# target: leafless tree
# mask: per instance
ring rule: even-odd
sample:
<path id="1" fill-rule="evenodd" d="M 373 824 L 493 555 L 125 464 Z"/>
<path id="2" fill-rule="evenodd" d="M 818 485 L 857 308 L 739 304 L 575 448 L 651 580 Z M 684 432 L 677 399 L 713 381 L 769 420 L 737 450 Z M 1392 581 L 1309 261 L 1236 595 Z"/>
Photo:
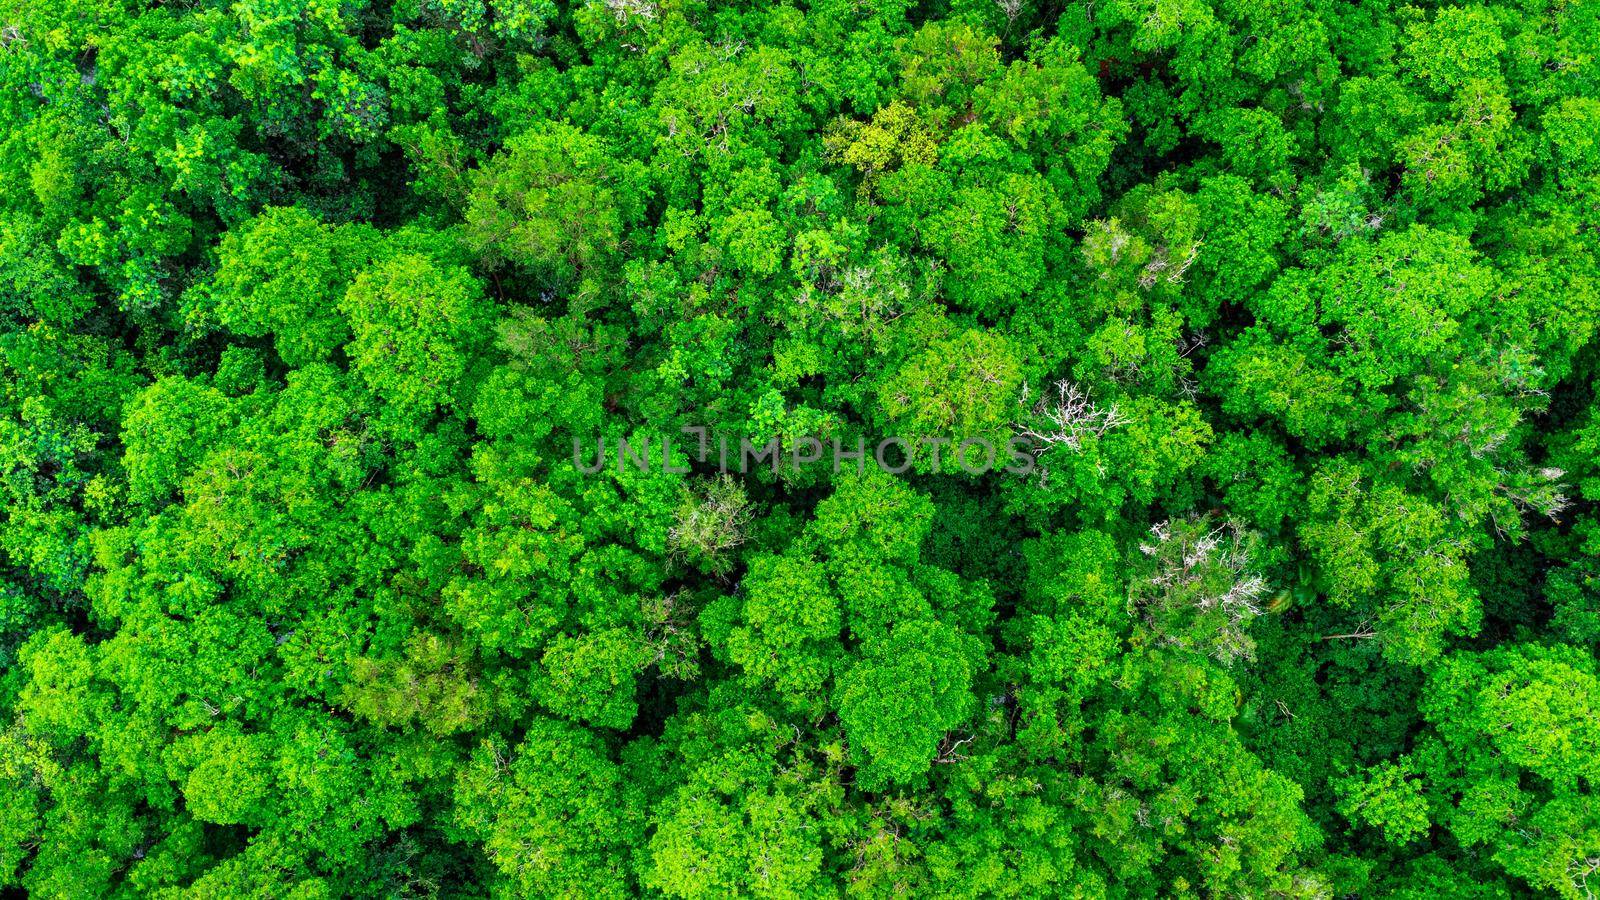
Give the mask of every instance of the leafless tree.
<path id="1" fill-rule="evenodd" d="M 1129 423 L 1114 402 L 1106 406 L 1101 406 L 1092 401 L 1087 392 L 1074 383 L 1062 380 L 1055 383 L 1053 391 L 1042 396 L 1031 408 L 1034 417 L 1049 424 L 1038 426 L 1017 424 L 1016 434 L 1030 441 L 1036 458 L 1057 447 L 1064 447 L 1075 452 L 1081 451 L 1084 439 L 1091 436 L 1098 437 L 1115 428 Z M 1024 384 L 1022 404 L 1027 406 L 1028 388 Z"/>
<path id="2" fill-rule="evenodd" d="M 1151 526 L 1151 540 L 1141 543 L 1139 550 L 1156 563 L 1150 573 L 1135 587 L 1137 599 L 1152 612 L 1151 621 L 1165 643 L 1204 650 L 1225 663 L 1253 657 L 1254 644 L 1247 632 L 1248 623 L 1261 613 L 1260 601 L 1269 591 L 1264 579 L 1252 571 L 1249 535 L 1237 524 L 1229 521 L 1209 529 L 1200 521 L 1168 521 Z"/>
<path id="3" fill-rule="evenodd" d="M 1180 283 L 1186 273 L 1197 259 L 1201 244 L 1197 241 L 1190 246 L 1183 259 L 1175 262 L 1171 258 L 1170 251 L 1165 247 L 1158 248 L 1150 262 L 1144 266 L 1138 282 L 1141 288 L 1148 289 L 1164 278 L 1167 283 L 1172 284 Z"/>
<path id="4" fill-rule="evenodd" d="M 657 4 L 653 0 L 603 0 L 606 9 L 611 12 L 619 26 L 626 26 L 635 19 L 647 21 L 655 20 L 658 12 Z"/>

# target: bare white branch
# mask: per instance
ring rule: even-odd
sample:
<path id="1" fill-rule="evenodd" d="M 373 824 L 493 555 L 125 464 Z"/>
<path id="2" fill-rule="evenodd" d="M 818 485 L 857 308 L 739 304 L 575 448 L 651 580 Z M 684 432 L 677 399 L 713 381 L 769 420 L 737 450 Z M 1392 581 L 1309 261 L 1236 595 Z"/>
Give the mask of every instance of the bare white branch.
<path id="1" fill-rule="evenodd" d="M 1046 424 L 1037 427 L 1017 424 L 1017 434 L 1031 442 L 1035 458 L 1057 447 L 1064 447 L 1074 452 L 1081 452 L 1084 440 L 1091 436 L 1098 438 L 1113 429 L 1130 423 L 1114 402 L 1106 406 L 1100 406 L 1092 401 L 1086 391 L 1074 383 L 1063 380 L 1055 383 L 1053 392 L 1042 397 L 1030 410 L 1036 419 L 1043 419 Z M 1026 405 L 1027 389 L 1025 385 L 1022 402 Z"/>

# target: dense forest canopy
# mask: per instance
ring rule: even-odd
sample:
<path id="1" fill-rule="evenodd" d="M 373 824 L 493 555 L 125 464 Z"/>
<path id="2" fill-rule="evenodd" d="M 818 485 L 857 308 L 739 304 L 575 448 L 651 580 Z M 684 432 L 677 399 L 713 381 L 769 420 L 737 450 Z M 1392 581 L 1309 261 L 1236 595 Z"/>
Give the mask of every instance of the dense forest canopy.
<path id="1" fill-rule="evenodd" d="M 38 897 L 1564 897 L 1600 895 L 1600 337 L 1600 1 L 1104 0 L 392 0 L 0 0 L 0 887 Z M 1028 439 L 1025 473 L 961 466 L 955 448 Z M 720 466 L 696 437 L 777 445 L 780 465 Z M 585 462 L 624 441 L 657 454 L 648 465 Z M 892 435 L 912 457 L 881 467 L 870 448 Z M 866 442 L 861 463 L 827 457 Z"/>

